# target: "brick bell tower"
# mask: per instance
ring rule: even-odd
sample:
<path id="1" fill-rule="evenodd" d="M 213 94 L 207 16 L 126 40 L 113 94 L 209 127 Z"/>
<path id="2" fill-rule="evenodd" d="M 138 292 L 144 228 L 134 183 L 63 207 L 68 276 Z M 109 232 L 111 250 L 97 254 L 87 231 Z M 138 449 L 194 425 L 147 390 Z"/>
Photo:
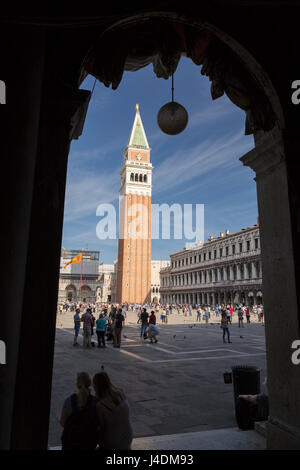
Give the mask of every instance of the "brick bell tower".
<path id="1" fill-rule="evenodd" d="M 116 299 L 118 303 L 136 303 L 143 304 L 150 301 L 151 297 L 151 209 L 152 165 L 150 161 L 150 150 L 140 114 L 138 105 L 136 105 L 136 114 L 128 143 L 123 154 L 123 167 L 120 173 L 121 177 L 119 223 L 118 263 L 117 270 L 117 290 Z"/>

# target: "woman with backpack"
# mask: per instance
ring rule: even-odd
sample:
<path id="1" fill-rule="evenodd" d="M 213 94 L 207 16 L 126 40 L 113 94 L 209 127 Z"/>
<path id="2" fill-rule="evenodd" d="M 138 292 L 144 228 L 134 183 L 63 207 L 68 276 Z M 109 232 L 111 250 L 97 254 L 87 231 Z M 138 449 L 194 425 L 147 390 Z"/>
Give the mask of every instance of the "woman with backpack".
<path id="1" fill-rule="evenodd" d="M 61 426 L 64 428 L 61 438 L 62 444 L 62 450 L 93 450 L 96 448 L 98 441 L 98 423 L 96 409 L 96 398 L 91 393 L 90 387 L 91 385 L 91 378 L 89 374 L 85 372 L 77 373 L 77 385 L 78 391 L 67 398 L 64 403 L 62 410 L 60 421 Z"/>
<path id="2" fill-rule="evenodd" d="M 133 437 L 133 431 L 130 420 L 128 402 L 123 391 L 112 384 L 108 376 L 105 372 L 96 373 L 93 379 L 93 385 L 95 390 L 97 401 L 96 407 L 99 426 L 99 443 L 100 449 L 130 450 L 131 444 Z"/>

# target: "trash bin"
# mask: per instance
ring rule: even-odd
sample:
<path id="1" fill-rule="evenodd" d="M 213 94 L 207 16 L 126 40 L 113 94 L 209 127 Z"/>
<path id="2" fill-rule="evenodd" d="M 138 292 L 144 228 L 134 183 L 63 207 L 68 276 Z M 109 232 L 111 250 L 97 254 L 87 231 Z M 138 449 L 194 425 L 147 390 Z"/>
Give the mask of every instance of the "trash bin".
<path id="1" fill-rule="evenodd" d="M 235 414 L 237 422 L 239 428 L 245 430 L 254 428 L 254 423 L 252 418 L 251 420 L 252 409 L 255 405 L 250 404 L 250 403 L 243 400 L 238 401 L 238 396 L 243 394 L 248 395 L 255 395 L 260 393 L 260 369 L 252 366 L 240 365 L 242 366 L 233 366 L 232 369 L 233 382 L 234 394 Z"/>

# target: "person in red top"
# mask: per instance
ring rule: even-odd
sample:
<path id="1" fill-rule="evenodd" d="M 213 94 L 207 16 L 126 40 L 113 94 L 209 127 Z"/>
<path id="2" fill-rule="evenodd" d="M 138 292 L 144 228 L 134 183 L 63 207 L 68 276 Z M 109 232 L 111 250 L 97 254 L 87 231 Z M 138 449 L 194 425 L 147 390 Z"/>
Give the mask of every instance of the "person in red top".
<path id="1" fill-rule="evenodd" d="M 156 317 L 154 311 L 151 311 L 151 314 L 149 318 L 149 323 L 148 334 L 150 341 L 150 343 L 153 343 L 153 338 L 156 344 L 158 342 L 156 336 L 158 333 L 159 332 L 156 326 L 151 327 L 153 326 L 150 325 L 156 325 Z"/>
<path id="2" fill-rule="evenodd" d="M 151 311 L 151 314 L 149 318 L 149 324 L 154 324 L 155 326 L 156 322 L 156 317 L 154 311 Z"/>

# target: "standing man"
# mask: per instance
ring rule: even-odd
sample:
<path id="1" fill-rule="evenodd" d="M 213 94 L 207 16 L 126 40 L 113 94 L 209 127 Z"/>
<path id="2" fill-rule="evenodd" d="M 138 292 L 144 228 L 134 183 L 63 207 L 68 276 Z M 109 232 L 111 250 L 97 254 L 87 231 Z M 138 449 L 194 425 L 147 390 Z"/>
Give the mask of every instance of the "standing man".
<path id="1" fill-rule="evenodd" d="M 80 324 L 81 320 L 80 315 L 80 309 L 77 308 L 74 317 L 74 328 L 75 332 L 74 341 L 73 345 L 76 346 L 78 345 L 78 337 L 80 329 Z"/>
<path id="2" fill-rule="evenodd" d="M 98 319 L 96 321 L 96 332 L 98 339 L 98 348 L 102 347 L 106 347 L 105 342 L 106 323 L 106 321 L 103 316 L 103 314 L 100 314 Z"/>
<path id="3" fill-rule="evenodd" d="M 144 307 L 140 316 L 141 325 L 140 336 L 142 337 L 146 330 L 147 330 L 148 324 L 148 319 L 149 315 L 146 310 Z"/>
<path id="4" fill-rule="evenodd" d="M 119 308 L 117 313 L 115 317 L 114 336 L 114 347 L 116 347 L 120 348 L 121 342 L 121 335 L 123 324 L 124 319 L 121 308 Z"/>
<path id="5" fill-rule="evenodd" d="M 208 326 L 209 314 L 210 316 L 208 309 L 209 308 L 205 308 L 204 315 L 205 317 L 206 327 Z"/>
<path id="6" fill-rule="evenodd" d="M 230 338 L 229 325 L 229 321 L 227 316 L 226 313 L 223 312 L 222 314 L 221 321 L 221 329 L 223 329 L 223 342 L 226 343 L 225 337 L 225 333 L 227 334 L 228 342 L 229 343 L 231 343 Z"/>
<path id="7" fill-rule="evenodd" d="M 250 323 L 250 310 L 249 306 L 247 306 L 246 311 L 246 315 L 247 323 Z"/>
<path id="8" fill-rule="evenodd" d="M 91 337 L 93 322 L 93 318 L 91 314 L 91 310 L 89 307 L 83 315 L 82 314 L 81 320 L 83 323 L 83 346 L 87 348 L 92 346 L 91 345 Z"/>
<path id="9" fill-rule="evenodd" d="M 197 320 L 195 321 L 199 322 L 197 321 L 201 322 L 201 309 L 200 304 L 197 309 Z"/>
<path id="10" fill-rule="evenodd" d="M 238 311 L 238 327 L 242 327 L 241 326 L 244 328 L 243 321 L 243 311 L 241 306 Z"/>

